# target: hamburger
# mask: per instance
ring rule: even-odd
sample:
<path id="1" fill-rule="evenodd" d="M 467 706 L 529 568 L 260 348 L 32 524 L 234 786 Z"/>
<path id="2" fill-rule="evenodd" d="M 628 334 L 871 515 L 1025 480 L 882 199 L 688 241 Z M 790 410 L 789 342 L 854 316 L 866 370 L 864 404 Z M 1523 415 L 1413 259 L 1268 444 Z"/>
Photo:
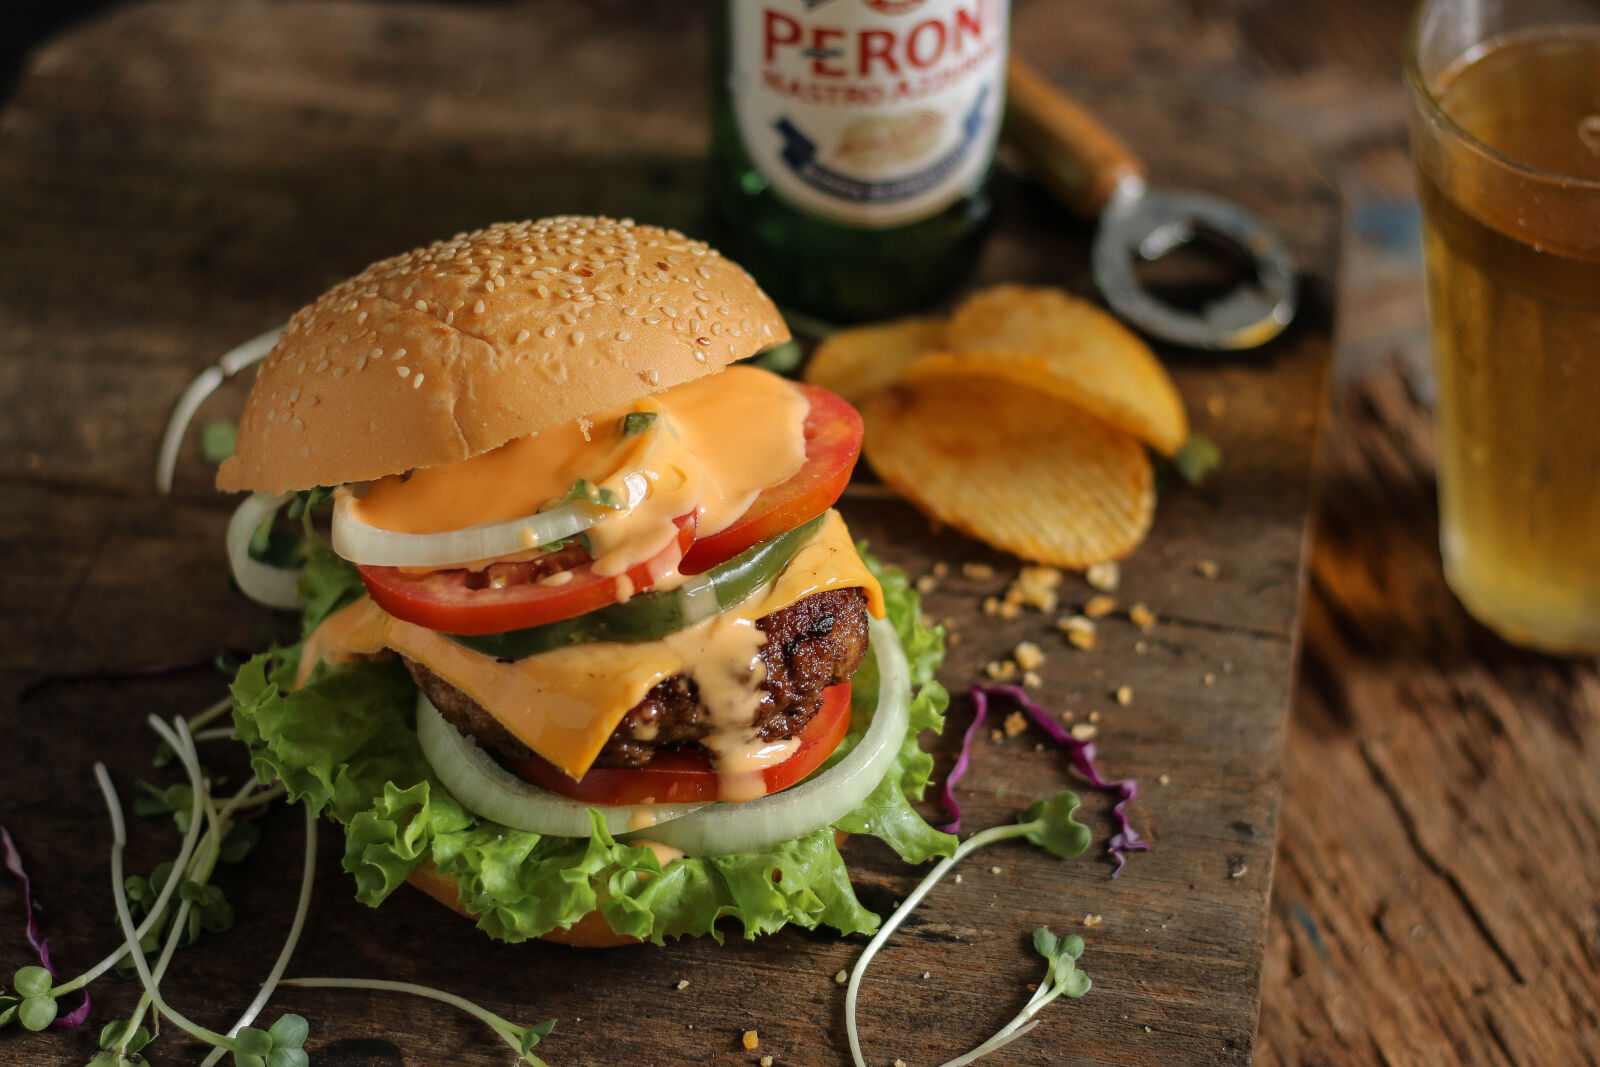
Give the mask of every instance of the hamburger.
<path id="1" fill-rule="evenodd" d="M 846 833 L 878 836 L 910 863 L 949 853 L 953 844 L 914 811 L 932 768 L 917 735 L 941 727 L 945 695 L 931 677 L 942 651 L 941 635 L 921 626 L 906 579 L 862 557 L 833 505 L 849 479 L 862 439 L 860 416 L 837 396 L 740 362 L 790 336 L 780 314 L 744 271 L 705 245 L 670 230 L 603 218 L 562 217 L 484 228 L 375 264 L 297 313 L 261 364 L 217 487 L 250 494 L 229 524 L 229 557 L 241 589 L 304 614 L 299 639 L 249 660 L 233 684 L 235 723 L 258 775 L 344 826 L 358 898 L 375 906 L 408 880 L 505 940 L 540 937 L 588 946 L 711 934 L 727 919 L 750 938 L 790 923 L 867 933 L 878 921 L 855 897 L 837 845 Z M 274 515 L 285 509 L 303 523 L 296 571 L 280 570 L 260 559 Z"/>

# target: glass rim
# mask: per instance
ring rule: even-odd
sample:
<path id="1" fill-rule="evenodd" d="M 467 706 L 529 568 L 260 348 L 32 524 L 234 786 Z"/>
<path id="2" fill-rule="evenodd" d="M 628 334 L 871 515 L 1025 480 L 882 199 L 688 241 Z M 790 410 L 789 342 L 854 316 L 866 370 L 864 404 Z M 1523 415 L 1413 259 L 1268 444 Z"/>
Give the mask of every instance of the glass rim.
<path id="1" fill-rule="evenodd" d="M 1405 60 L 1406 73 L 1414 97 L 1433 120 L 1444 128 L 1452 137 L 1495 164 L 1532 180 L 1560 184 L 1571 190 L 1589 191 L 1600 195 L 1600 179 L 1590 179 L 1548 170 L 1517 159 L 1487 144 L 1462 126 L 1443 108 L 1420 68 L 1421 37 L 1423 17 L 1430 8 L 1443 0 L 1419 0 L 1412 16 L 1408 33 Z M 1484 43 L 1475 42 L 1474 49 Z"/>

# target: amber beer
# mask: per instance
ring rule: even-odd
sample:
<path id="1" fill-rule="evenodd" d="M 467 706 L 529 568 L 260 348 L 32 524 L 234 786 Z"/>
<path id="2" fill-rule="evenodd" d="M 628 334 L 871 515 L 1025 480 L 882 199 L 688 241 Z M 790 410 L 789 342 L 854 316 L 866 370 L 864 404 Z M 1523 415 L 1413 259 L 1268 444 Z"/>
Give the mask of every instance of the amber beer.
<path id="1" fill-rule="evenodd" d="M 879 318 L 928 304 L 955 284 L 972 266 L 991 211 L 989 180 L 1003 102 L 1009 0 L 722 0 L 714 26 L 713 51 L 717 69 L 711 169 L 711 205 L 718 243 L 786 307 L 837 322 Z"/>
<path id="2" fill-rule="evenodd" d="M 1414 129 L 1437 389 L 1436 416 L 1442 552 L 1449 584 L 1472 613 L 1512 641 L 1560 653 L 1600 652 L 1600 28 L 1599 24 L 1517 30 L 1480 44 L 1429 77 L 1424 62 L 1413 66 Z"/>

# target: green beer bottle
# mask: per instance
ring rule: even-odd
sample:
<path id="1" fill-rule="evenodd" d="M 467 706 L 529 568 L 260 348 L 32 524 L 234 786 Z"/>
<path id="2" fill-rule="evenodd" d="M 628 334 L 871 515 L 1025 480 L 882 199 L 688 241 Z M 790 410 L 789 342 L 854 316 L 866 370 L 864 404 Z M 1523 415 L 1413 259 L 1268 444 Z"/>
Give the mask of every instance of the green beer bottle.
<path id="1" fill-rule="evenodd" d="M 976 257 L 992 208 L 988 185 L 1003 104 L 1009 0 L 720 0 L 711 40 L 717 70 L 710 181 L 712 214 L 720 247 L 739 262 L 784 306 L 831 322 L 859 321 L 902 313 L 931 303 L 961 279 Z"/>

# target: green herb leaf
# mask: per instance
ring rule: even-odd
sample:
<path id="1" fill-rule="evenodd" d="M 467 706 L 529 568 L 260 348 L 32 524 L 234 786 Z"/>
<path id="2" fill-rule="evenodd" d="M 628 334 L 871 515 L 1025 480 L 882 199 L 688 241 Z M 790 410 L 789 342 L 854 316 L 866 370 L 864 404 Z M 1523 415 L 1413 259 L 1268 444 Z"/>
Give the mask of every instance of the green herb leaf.
<path id="1" fill-rule="evenodd" d="M 234 1039 L 236 1060 L 239 1053 L 264 1057 L 276 1045 L 271 1035 L 267 1030 L 254 1027 L 243 1027 Z"/>
<path id="2" fill-rule="evenodd" d="M 308 1055 L 302 1048 L 276 1048 L 266 1056 L 266 1067 L 309 1067 L 310 1060 Z"/>
<path id="3" fill-rule="evenodd" d="M 578 479 L 559 503 L 563 505 L 580 500 L 586 501 L 597 506 L 619 511 L 624 506 L 621 497 L 612 489 L 595 485 L 587 479 Z"/>
<path id="4" fill-rule="evenodd" d="M 53 978 L 49 971 L 40 965 L 22 967 L 15 972 L 11 984 L 16 993 L 25 998 L 48 994 L 54 983 Z"/>
<path id="5" fill-rule="evenodd" d="M 657 419 L 657 412 L 630 412 L 623 416 L 619 422 L 619 432 L 624 439 L 647 430 Z"/>
<path id="6" fill-rule="evenodd" d="M 1037 802 L 1025 812 L 1019 822 L 1027 826 L 1027 840 L 1061 858 L 1070 858 L 1081 854 L 1087 847 L 1091 839 L 1091 832 L 1087 826 L 1076 821 L 1073 816 L 1080 803 L 1079 798 L 1071 791 L 1063 791 L 1046 800 Z"/>
<path id="7" fill-rule="evenodd" d="M 237 441 L 238 427 L 232 420 L 218 419 L 207 422 L 200 430 L 198 437 L 198 448 L 202 460 L 210 464 L 219 464 L 234 453 Z"/>
<path id="8" fill-rule="evenodd" d="M 233 823 L 220 846 L 218 857 L 221 862 L 231 864 L 239 863 L 251 852 L 260 841 L 261 831 L 254 822 L 246 820 Z"/>
<path id="9" fill-rule="evenodd" d="M 115 1053 L 124 1053 L 135 1056 L 153 1039 L 149 1030 L 141 1026 L 129 1034 L 130 1020 L 119 1019 L 107 1023 L 102 1029 L 99 1036 L 99 1048 Z M 121 1062 L 123 1057 L 119 1054 L 115 1054 L 112 1062 Z"/>
<path id="10" fill-rule="evenodd" d="M 1220 448 L 1208 438 L 1200 435 L 1192 435 L 1188 440 L 1171 458 L 1171 465 L 1189 486 L 1199 486 L 1222 466 L 1223 458 Z"/>
<path id="11" fill-rule="evenodd" d="M 268 1032 L 277 1048 L 288 1049 L 297 1049 L 302 1047 L 309 1034 L 309 1025 L 306 1019 L 298 1014 L 289 1013 L 283 1015 L 273 1023 Z"/>
<path id="12" fill-rule="evenodd" d="M 0 1027 L 4 1027 L 16 1019 L 22 1001 L 21 997 L 9 994 L 0 994 Z"/>
<path id="13" fill-rule="evenodd" d="M 18 1019 L 23 1027 L 30 1031 L 41 1031 L 50 1025 L 57 1016 L 57 1001 L 46 992 L 38 995 L 24 996 L 18 1010 Z"/>

